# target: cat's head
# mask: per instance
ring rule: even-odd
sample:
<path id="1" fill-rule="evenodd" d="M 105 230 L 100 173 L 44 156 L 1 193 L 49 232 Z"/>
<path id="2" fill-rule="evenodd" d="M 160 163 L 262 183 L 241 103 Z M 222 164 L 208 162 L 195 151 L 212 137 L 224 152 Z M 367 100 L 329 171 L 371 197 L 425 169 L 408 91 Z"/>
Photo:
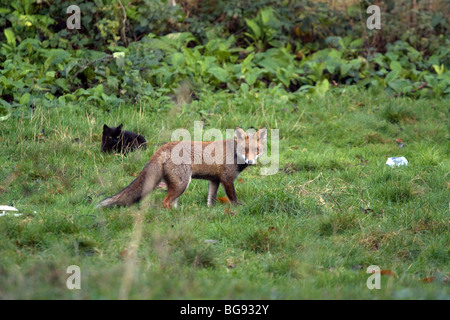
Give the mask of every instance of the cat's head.
<path id="1" fill-rule="evenodd" d="M 101 151 L 104 152 L 109 152 L 113 151 L 116 145 L 118 144 L 122 129 L 123 124 L 121 124 L 117 127 L 109 127 L 105 124 L 104 123 L 103 130 L 102 138 Z"/>

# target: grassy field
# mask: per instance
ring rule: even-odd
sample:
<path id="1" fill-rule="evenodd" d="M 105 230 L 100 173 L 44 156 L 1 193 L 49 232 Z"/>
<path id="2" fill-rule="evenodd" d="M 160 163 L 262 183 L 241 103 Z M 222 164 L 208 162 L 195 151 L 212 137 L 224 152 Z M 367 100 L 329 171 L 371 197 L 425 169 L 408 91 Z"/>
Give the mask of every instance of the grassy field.
<path id="1" fill-rule="evenodd" d="M 257 94 L 245 91 L 232 95 L 223 93 L 205 94 L 189 105 L 155 101 L 148 105 L 123 107 L 106 111 L 91 105 L 56 108 L 37 106 L 35 110 L 16 111 L 12 117 L 0 123 L 0 205 L 14 205 L 24 215 L 0 217 L 0 299 L 127 299 L 449 299 L 449 122 L 450 102 L 445 100 L 413 100 L 388 96 L 372 96 L 362 93 L 330 94 L 324 97 L 300 97 L 269 89 Z M 206 128 L 232 129 L 236 126 L 279 129 L 279 171 L 276 175 L 262 176 L 257 166 L 243 172 L 236 183 L 237 195 L 242 205 L 234 208 L 219 202 L 213 209 L 206 206 L 208 181 L 194 180 L 179 201 L 177 209 L 165 210 L 160 203 L 166 192 L 160 187 L 141 204 L 126 208 L 95 210 L 98 201 L 119 191 L 134 179 L 157 148 L 170 140 L 173 129 L 185 128 L 193 133 L 194 121 L 203 120 Z M 124 124 L 124 128 L 142 133 L 149 142 L 149 149 L 124 156 L 100 153 L 101 132 L 104 123 L 111 125 Z M 66 286 L 68 265 L 78 265 L 81 271 L 81 290 L 69 290 Z M 382 271 L 380 290 L 369 290 L 366 285 L 369 265 L 378 265 Z M 390 156 L 406 156 L 409 166 L 390 168 L 385 163 Z M 218 197 L 226 196 L 221 187 Z M 395 139 L 403 140 L 402 148 Z"/>

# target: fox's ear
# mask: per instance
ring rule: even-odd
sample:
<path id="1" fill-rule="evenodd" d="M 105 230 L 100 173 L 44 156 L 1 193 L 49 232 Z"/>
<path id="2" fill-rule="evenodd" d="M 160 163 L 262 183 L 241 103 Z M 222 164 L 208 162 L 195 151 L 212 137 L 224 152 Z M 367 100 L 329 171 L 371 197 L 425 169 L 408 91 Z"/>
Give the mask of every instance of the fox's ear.
<path id="1" fill-rule="evenodd" d="M 257 131 L 256 135 L 258 139 L 259 140 L 263 142 L 261 143 L 265 143 L 265 142 L 267 138 L 267 130 L 265 127 Z"/>
<path id="2" fill-rule="evenodd" d="M 235 130 L 235 135 L 237 139 L 241 140 L 245 139 L 246 135 L 245 131 L 241 128 L 240 127 L 236 127 Z"/>

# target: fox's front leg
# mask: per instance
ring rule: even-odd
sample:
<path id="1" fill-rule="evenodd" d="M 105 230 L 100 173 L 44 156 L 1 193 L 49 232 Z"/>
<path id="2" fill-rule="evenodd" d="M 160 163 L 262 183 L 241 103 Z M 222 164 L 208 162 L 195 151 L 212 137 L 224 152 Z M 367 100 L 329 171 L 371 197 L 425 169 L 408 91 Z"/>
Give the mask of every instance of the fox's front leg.
<path id="1" fill-rule="evenodd" d="M 238 205 L 240 203 L 238 203 L 236 194 L 234 184 L 233 182 L 228 182 L 222 181 L 222 184 L 225 190 L 227 196 L 230 203 L 234 205 Z"/>
<path id="2" fill-rule="evenodd" d="M 209 184 L 208 194 L 207 205 L 209 207 L 213 206 L 215 204 L 216 200 L 217 193 L 219 185 L 220 185 L 220 181 L 211 180 Z"/>

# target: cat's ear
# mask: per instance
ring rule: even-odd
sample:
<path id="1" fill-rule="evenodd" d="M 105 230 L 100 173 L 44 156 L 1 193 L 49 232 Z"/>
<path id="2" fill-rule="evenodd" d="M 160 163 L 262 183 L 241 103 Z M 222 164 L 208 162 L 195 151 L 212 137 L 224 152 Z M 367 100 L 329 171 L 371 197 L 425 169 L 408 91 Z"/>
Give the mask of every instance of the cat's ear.
<path id="1" fill-rule="evenodd" d="M 110 128 L 105 124 L 104 124 L 103 129 L 103 131 L 106 131 Z"/>
<path id="2" fill-rule="evenodd" d="M 120 124 L 117 128 L 117 130 L 121 131 L 123 126 L 123 124 Z"/>

